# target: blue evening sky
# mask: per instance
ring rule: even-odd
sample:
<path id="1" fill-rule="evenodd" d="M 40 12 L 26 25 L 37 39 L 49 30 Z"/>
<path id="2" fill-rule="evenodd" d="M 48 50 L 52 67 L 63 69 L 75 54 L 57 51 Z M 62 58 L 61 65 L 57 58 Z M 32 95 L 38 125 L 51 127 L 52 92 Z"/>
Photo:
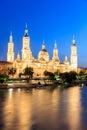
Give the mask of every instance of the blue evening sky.
<path id="1" fill-rule="evenodd" d="M 22 45 L 22 38 L 24 34 L 25 25 L 27 22 L 29 31 L 29 35 L 31 39 L 30 46 L 34 57 L 37 58 L 38 53 L 41 49 L 43 39 L 45 42 L 46 48 L 50 56 L 50 60 L 52 58 L 54 43 L 55 39 L 56 40 L 59 53 L 59 57 L 61 62 L 65 61 L 64 60 L 64 58 L 67 54 L 69 61 L 70 59 L 70 52 L 72 41 L 73 33 L 75 36 L 77 46 L 78 56 L 78 65 L 81 66 L 87 67 L 87 0 L 3 0 L 1 1 L 0 2 L 0 60 L 6 60 L 7 54 L 7 49 L 9 38 L 10 33 L 12 30 L 14 45 L 15 43 L 15 57 L 19 51 L 21 55 Z"/>

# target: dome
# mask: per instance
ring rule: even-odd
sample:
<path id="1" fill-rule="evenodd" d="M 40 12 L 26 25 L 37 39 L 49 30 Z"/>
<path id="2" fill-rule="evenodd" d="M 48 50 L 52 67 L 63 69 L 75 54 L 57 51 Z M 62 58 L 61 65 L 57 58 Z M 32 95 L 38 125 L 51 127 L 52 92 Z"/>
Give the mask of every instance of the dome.
<path id="1" fill-rule="evenodd" d="M 39 53 L 38 56 L 38 60 L 43 61 L 49 61 L 49 55 L 47 51 L 44 43 L 42 45 L 42 49 Z"/>

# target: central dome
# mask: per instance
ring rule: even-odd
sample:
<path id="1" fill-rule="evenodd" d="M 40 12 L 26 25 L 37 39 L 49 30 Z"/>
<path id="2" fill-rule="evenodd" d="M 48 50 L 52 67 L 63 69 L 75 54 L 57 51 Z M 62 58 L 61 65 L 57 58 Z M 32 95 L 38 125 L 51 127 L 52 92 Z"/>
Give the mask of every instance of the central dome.
<path id="1" fill-rule="evenodd" d="M 46 49 L 44 42 L 43 42 L 42 46 L 42 50 L 39 52 L 38 56 L 38 60 L 43 61 L 47 61 L 48 63 L 49 59 L 49 55 Z"/>

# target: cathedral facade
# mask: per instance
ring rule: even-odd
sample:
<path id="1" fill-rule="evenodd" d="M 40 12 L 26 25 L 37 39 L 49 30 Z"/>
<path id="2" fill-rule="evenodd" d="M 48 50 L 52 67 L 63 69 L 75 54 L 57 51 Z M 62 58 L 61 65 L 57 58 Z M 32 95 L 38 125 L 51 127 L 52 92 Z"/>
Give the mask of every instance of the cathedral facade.
<path id="1" fill-rule="evenodd" d="M 11 62 L 13 65 L 13 67 L 17 69 L 16 76 L 17 78 L 21 72 L 22 74 L 24 70 L 27 67 L 32 67 L 34 71 L 34 77 L 41 77 L 45 76 L 43 74 L 45 70 L 53 72 L 57 72 L 56 71 L 64 73 L 62 72 L 76 71 L 77 73 L 77 66 L 78 62 L 77 55 L 77 49 L 75 39 L 73 38 L 71 46 L 71 50 L 70 61 L 68 61 L 68 57 L 66 55 L 63 63 L 60 62 L 60 59 L 58 55 L 58 50 L 56 42 L 56 40 L 54 44 L 52 60 L 49 59 L 49 55 L 46 49 L 45 43 L 43 41 L 42 46 L 42 48 L 40 52 L 38 53 L 38 57 L 36 60 L 32 54 L 32 52 L 30 48 L 30 37 L 28 35 L 28 29 L 26 26 L 23 38 L 22 49 L 22 55 L 20 56 L 19 52 L 16 59 L 14 59 L 15 52 L 14 51 L 14 46 L 12 34 L 11 33 L 8 45 L 7 58 L 7 62 Z"/>

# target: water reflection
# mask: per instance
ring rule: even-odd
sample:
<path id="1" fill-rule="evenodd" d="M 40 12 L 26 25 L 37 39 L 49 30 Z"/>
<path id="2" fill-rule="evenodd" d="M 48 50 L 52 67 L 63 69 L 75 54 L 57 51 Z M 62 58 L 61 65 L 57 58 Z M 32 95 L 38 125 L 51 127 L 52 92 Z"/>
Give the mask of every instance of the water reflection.
<path id="1" fill-rule="evenodd" d="M 13 90 L 15 89 L 4 90 L 0 90 L 0 130 L 86 130 L 87 128 L 84 123 L 83 121 L 84 117 L 83 107 L 82 103 L 84 99 L 83 96 L 84 98 L 83 94 L 79 88 L 80 87 L 75 87 L 71 88 L 62 90 L 56 89 L 54 91 L 44 90 L 34 90 L 36 89 L 29 90 L 19 89 Z M 87 121 L 87 112 L 85 116 L 85 121 Z M 87 89 L 86 89 L 84 93 L 87 92 Z M 85 109 L 85 105 L 84 103 L 84 107 Z M 87 99 L 87 94 L 86 97 Z"/>
<path id="2" fill-rule="evenodd" d="M 9 98 L 11 99 L 12 98 L 13 88 L 9 88 L 11 89 L 8 89 L 9 93 Z"/>
<path id="3" fill-rule="evenodd" d="M 67 107 L 68 105 L 67 110 L 67 116 L 66 120 L 68 120 L 69 124 L 69 130 L 79 130 L 81 128 L 80 124 L 81 124 L 80 120 L 81 122 L 80 117 L 81 113 L 81 109 L 80 94 L 80 90 L 77 88 L 71 88 L 73 89 L 69 89 L 68 95 L 67 99 L 68 97 L 68 102 Z"/>

